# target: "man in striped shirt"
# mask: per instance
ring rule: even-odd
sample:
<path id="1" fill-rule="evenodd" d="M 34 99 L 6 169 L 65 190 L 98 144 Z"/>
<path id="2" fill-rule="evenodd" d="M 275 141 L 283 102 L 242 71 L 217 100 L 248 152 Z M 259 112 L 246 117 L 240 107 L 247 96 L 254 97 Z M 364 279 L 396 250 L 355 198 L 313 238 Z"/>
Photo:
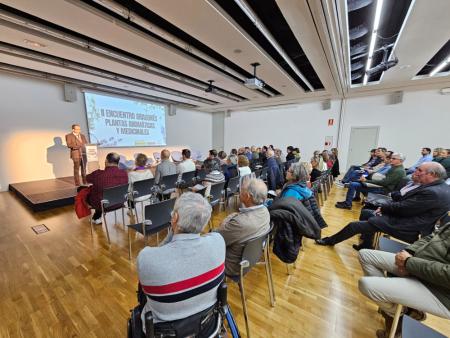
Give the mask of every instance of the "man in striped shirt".
<path id="1" fill-rule="evenodd" d="M 139 254 L 137 258 L 137 269 L 141 286 L 146 296 L 147 301 L 142 312 L 142 321 L 145 322 L 144 317 L 146 312 L 152 311 L 155 322 L 173 321 L 191 316 L 213 306 L 217 300 L 217 290 L 224 277 L 225 245 L 223 237 L 217 233 L 212 233 L 205 235 L 200 234 L 202 230 L 209 220 L 211 215 L 211 206 L 200 194 L 187 192 L 181 195 L 175 203 L 171 221 L 172 226 L 171 231 L 163 246 L 157 247 L 146 247 Z"/>

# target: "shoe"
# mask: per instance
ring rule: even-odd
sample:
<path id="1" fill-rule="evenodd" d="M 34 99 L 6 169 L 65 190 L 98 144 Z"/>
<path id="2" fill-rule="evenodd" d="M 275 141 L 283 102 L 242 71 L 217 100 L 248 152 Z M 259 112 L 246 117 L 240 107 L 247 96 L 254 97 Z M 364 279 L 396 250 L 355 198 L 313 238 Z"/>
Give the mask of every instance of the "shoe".
<path id="1" fill-rule="evenodd" d="M 407 310 L 403 313 L 418 321 L 425 321 L 427 317 L 426 313 L 422 312 L 424 311 L 417 310 L 413 308 L 407 308 Z"/>
<path id="2" fill-rule="evenodd" d="M 357 202 L 361 202 L 361 198 L 359 197 L 354 197 L 352 200 L 352 201 Z"/>
<path id="3" fill-rule="evenodd" d="M 344 188 L 345 184 L 344 186 L 344 183 L 340 182 L 335 182 L 336 187 L 343 188 Z"/>
<path id="4" fill-rule="evenodd" d="M 345 209 L 351 210 L 352 208 L 352 206 L 347 204 L 344 202 L 337 202 L 335 205 L 336 208 Z"/>
<path id="5" fill-rule="evenodd" d="M 93 218 L 92 223 L 97 225 L 102 224 L 102 219 L 100 218 L 96 219 L 94 219 Z"/>
<path id="6" fill-rule="evenodd" d="M 353 244 L 352 247 L 354 250 L 358 251 L 363 248 L 360 247 L 360 245 L 354 244 Z"/>
<path id="7" fill-rule="evenodd" d="M 388 338 L 389 336 L 389 332 L 388 332 L 384 329 L 378 329 L 376 332 L 376 337 L 379 338 Z M 394 338 L 401 338 L 401 334 L 402 333 L 398 332 L 394 335 Z"/>
<path id="8" fill-rule="evenodd" d="M 315 240 L 315 243 L 319 245 L 326 246 L 333 246 L 333 244 L 328 243 L 327 240 L 328 238 L 327 237 L 325 238 Z"/>

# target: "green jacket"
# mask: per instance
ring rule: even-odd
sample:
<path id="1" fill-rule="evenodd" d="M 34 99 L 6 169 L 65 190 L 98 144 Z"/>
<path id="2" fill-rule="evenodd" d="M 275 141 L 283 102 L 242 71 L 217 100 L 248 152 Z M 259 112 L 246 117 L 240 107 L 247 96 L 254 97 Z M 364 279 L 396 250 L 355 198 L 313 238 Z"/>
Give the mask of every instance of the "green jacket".
<path id="1" fill-rule="evenodd" d="M 446 308 L 450 310 L 450 222 L 440 227 L 438 231 L 415 242 L 405 249 L 414 256 L 406 260 L 406 270 L 412 275 L 420 279 L 425 286 L 435 295 Z"/>
<path id="2" fill-rule="evenodd" d="M 450 157 L 445 158 L 441 157 L 436 157 L 438 158 L 434 158 L 433 161 L 436 162 L 440 163 L 445 169 L 447 174 L 447 178 L 450 178 Z"/>
<path id="3" fill-rule="evenodd" d="M 370 183 L 382 186 L 386 191 L 388 193 L 394 191 L 400 182 L 406 177 L 406 173 L 404 168 L 402 164 L 398 166 L 392 166 L 386 174 L 385 178 L 381 180 L 367 180 L 364 182 L 369 183 Z"/>

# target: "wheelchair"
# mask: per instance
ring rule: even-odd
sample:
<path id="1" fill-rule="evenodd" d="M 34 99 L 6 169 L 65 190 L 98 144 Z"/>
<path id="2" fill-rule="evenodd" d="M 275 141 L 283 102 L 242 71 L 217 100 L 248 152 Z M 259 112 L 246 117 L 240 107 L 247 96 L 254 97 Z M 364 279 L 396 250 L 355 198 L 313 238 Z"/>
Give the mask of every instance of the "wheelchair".
<path id="1" fill-rule="evenodd" d="M 143 331 L 142 326 L 141 313 L 146 300 L 145 295 L 140 288 L 137 292 L 139 305 L 130 311 L 131 315 L 128 321 L 127 333 L 129 338 L 200 338 L 227 337 L 227 327 L 232 338 L 240 338 L 240 334 L 232 313 L 227 301 L 227 286 L 224 281 L 218 288 L 218 299 L 216 304 L 209 308 L 189 317 L 169 322 L 162 322 L 154 323 L 152 313 L 148 311 L 145 315 L 145 322 L 146 332 Z"/>

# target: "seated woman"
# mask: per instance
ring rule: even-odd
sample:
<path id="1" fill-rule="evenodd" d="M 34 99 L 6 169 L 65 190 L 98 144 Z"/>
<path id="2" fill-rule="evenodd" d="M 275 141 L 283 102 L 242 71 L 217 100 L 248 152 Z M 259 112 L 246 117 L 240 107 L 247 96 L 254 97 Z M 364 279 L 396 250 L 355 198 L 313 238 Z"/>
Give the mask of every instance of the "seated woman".
<path id="1" fill-rule="evenodd" d="M 329 154 L 327 150 L 323 150 L 323 152 L 321 153 L 323 160 L 326 165 L 327 169 L 331 169 L 333 166 L 333 161 Z"/>
<path id="2" fill-rule="evenodd" d="M 245 176 L 251 174 L 251 170 L 249 166 L 249 162 L 248 158 L 244 155 L 239 155 L 238 158 L 238 163 L 237 161 L 238 166 L 239 176 Z"/>
<path id="3" fill-rule="evenodd" d="M 313 182 L 317 180 L 322 174 L 322 172 L 318 169 L 319 165 L 319 163 L 316 158 L 313 157 L 311 160 L 312 172 L 311 170 L 310 177 L 310 181 Z"/>
<path id="4" fill-rule="evenodd" d="M 136 155 L 135 164 L 135 168 L 128 172 L 129 187 L 129 191 L 132 192 L 133 190 L 133 183 L 139 181 L 154 178 L 152 171 L 147 166 L 148 157 L 144 154 L 140 153 Z M 149 195 L 139 197 L 138 201 L 142 201 L 147 199 L 151 196 Z M 130 203 L 130 208 L 134 207 L 131 201 Z"/>
<path id="5" fill-rule="evenodd" d="M 320 209 L 317 204 L 316 200 L 311 190 L 307 186 L 307 184 L 309 177 L 307 170 L 302 163 L 297 162 L 291 165 L 287 172 L 286 178 L 288 182 L 284 186 L 280 194 L 280 198 L 286 198 L 291 197 L 295 198 L 303 203 L 303 204 L 308 210 L 321 228 L 327 227 L 325 220 L 321 217 Z"/>

